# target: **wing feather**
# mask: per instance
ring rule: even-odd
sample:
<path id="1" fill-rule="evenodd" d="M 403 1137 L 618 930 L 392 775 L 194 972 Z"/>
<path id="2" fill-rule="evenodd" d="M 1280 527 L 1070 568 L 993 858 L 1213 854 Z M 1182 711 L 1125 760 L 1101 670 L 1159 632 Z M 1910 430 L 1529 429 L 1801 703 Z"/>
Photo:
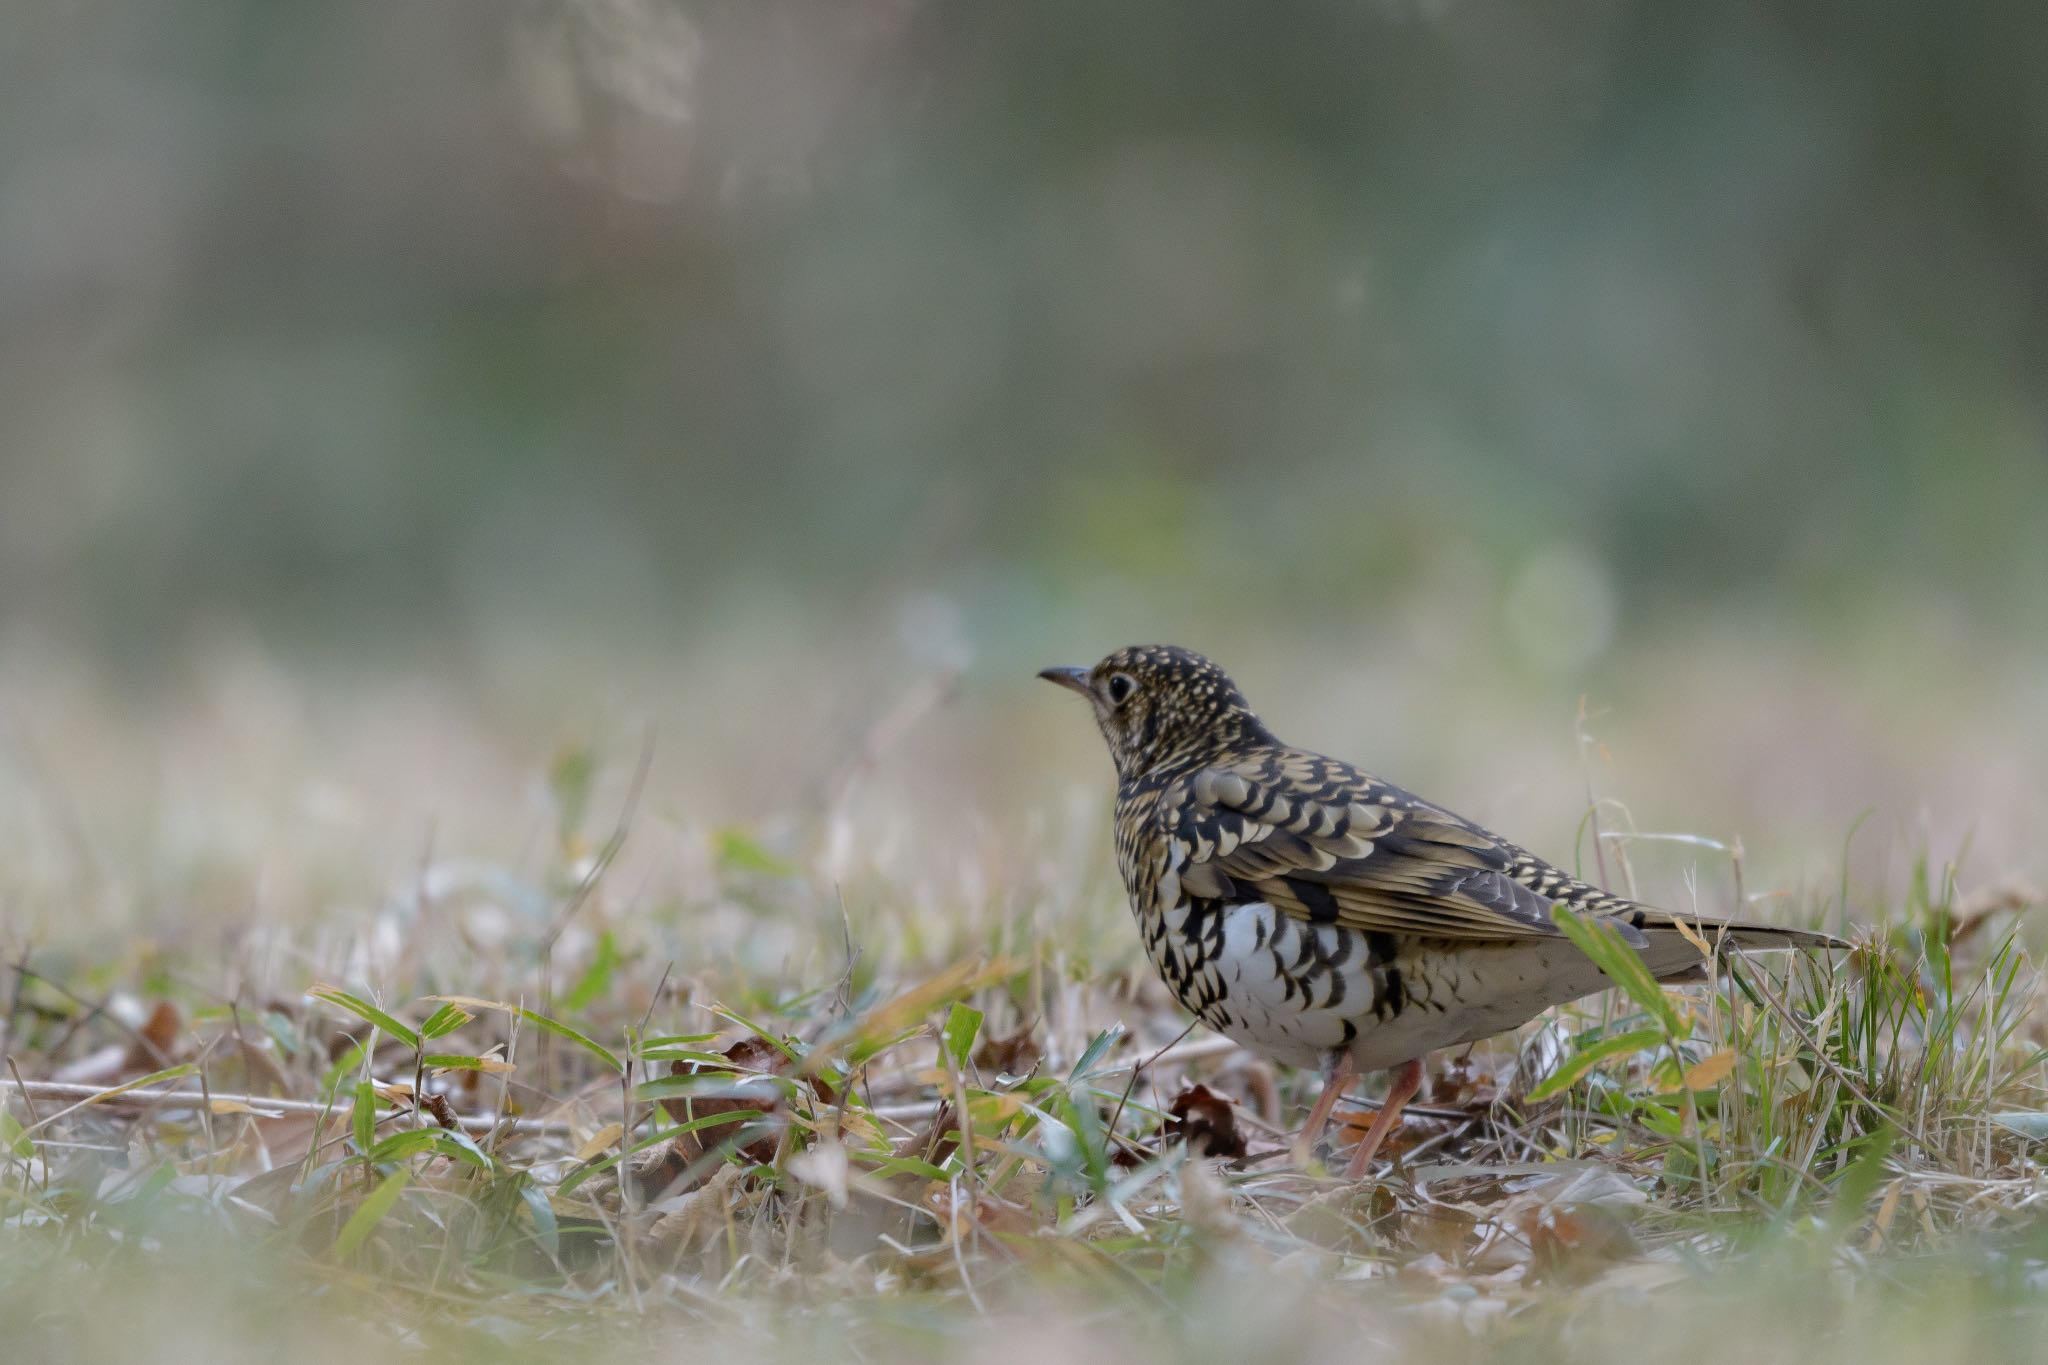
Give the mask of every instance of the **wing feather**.
<path id="1" fill-rule="evenodd" d="M 1266 901 L 1282 912 L 1317 923 L 1334 923 L 1362 931 L 1467 939 L 1515 939 L 1557 936 L 1550 908 L 1559 901 L 1610 918 L 1637 907 L 1570 878 L 1470 822 L 1339 762 L 1298 751 L 1277 751 L 1203 769 L 1177 781 L 1159 803 L 1160 818 L 1181 855 L 1181 887 L 1202 897 Z M 1643 936 L 1624 918 L 1611 920 L 1626 938 L 1640 944 Z"/>

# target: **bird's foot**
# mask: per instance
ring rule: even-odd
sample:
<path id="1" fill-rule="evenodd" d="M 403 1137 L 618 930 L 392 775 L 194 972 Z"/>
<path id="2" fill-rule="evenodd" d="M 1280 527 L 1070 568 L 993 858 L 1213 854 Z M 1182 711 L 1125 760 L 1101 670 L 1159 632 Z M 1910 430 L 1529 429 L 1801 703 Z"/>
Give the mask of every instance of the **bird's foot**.
<path id="1" fill-rule="evenodd" d="M 1380 1145 L 1399 1122 L 1405 1105 L 1419 1091 L 1423 1077 L 1423 1067 L 1420 1058 L 1403 1064 L 1394 1070 L 1388 1094 L 1366 1132 L 1354 1148 L 1347 1169 L 1347 1177 L 1354 1181 L 1363 1180 Z"/>

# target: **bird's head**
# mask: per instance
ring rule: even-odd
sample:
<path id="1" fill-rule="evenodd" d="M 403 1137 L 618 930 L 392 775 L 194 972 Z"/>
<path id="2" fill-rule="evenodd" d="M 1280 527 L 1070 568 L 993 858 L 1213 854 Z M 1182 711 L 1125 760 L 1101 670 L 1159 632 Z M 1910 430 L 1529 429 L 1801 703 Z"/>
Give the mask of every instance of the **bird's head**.
<path id="1" fill-rule="evenodd" d="M 1173 646 L 1133 646 L 1115 651 L 1090 668 L 1054 666 L 1037 675 L 1074 691 L 1089 700 L 1121 779 L 1129 780 L 1160 770 L 1199 766 L 1272 737 L 1227 674 L 1200 654 Z"/>

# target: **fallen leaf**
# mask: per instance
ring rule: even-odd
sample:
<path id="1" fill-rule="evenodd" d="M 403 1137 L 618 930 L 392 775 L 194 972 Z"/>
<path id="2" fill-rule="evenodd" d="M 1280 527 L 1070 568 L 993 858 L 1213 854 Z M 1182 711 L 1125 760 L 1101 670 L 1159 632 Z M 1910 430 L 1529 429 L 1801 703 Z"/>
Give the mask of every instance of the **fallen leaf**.
<path id="1" fill-rule="evenodd" d="M 1640 1251 L 1629 1224 L 1635 1210 L 1647 1201 L 1647 1196 L 1619 1173 L 1603 1167 L 1588 1167 L 1581 1170 L 1517 1183 L 1517 1191 L 1495 1212 L 1493 1221 L 1513 1231 L 1530 1250 L 1532 1274 L 1550 1281 L 1579 1284 Z"/>
<path id="2" fill-rule="evenodd" d="M 430 1092 L 422 1098 L 421 1105 L 442 1129 L 452 1131 L 460 1130 L 460 1121 L 447 1097 L 443 1094 Z"/>
<path id="3" fill-rule="evenodd" d="M 985 1075 L 1025 1076 L 1038 1066 L 1042 1054 L 1032 1035 L 1032 1025 L 1026 1024 L 1013 1033 L 1002 1037 L 984 1036 L 972 1055 L 973 1064 Z"/>
<path id="4" fill-rule="evenodd" d="M 177 1061 L 184 1030 L 183 1016 L 177 1005 L 167 1000 L 160 1000 L 155 1004 L 128 1051 L 124 1063 L 128 1069 L 152 1070 L 171 1065 Z"/>
<path id="5" fill-rule="evenodd" d="M 786 1075 L 795 1065 L 787 1054 L 766 1039 L 747 1034 L 725 1050 L 725 1066 L 675 1060 L 670 1066 L 671 1075 L 740 1078 Z M 760 1093 L 722 1096 L 668 1096 L 659 1100 L 668 1113 L 680 1122 L 692 1122 L 727 1114 L 758 1113 L 773 1117 L 783 1114 L 783 1092 L 762 1087 Z M 687 1163 L 692 1163 L 729 1136 L 729 1125 L 715 1122 L 676 1137 L 676 1145 Z M 779 1140 L 774 1132 L 756 1138 L 738 1150 L 745 1159 L 761 1166 L 774 1162 Z M 817 1076 L 803 1078 L 815 1097 L 828 1104 L 837 1102 L 837 1094 Z"/>
<path id="6" fill-rule="evenodd" d="M 1229 1099 L 1201 1084 L 1194 1084 L 1182 1091 L 1169 1108 L 1170 1119 L 1164 1131 L 1167 1138 L 1185 1141 L 1191 1153 L 1204 1157 L 1238 1160 L 1246 1155 L 1246 1142 L 1237 1125 L 1234 1106 Z"/>
<path id="7" fill-rule="evenodd" d="M 1483 1110 L 1494 1104 L 1498 1095 L 1498 1083 L 1493 1073 L 1475 1068 L 1469 1060 L 1453 1059 L 1445 1062 L 1440 1071 L 1431 1078 L 1428 1102 L 1441 1107 L 1458 1107 Z"/>

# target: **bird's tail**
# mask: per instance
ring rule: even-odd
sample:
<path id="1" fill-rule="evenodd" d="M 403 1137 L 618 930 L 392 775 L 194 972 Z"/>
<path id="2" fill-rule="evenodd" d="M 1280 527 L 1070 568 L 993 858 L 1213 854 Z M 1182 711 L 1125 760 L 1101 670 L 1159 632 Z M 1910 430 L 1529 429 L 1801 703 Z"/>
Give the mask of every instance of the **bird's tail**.
<path id="1" fill-rule="evenodd" d="M 1785 950 L 1816 952 L 1847 951 L 1854 945 L 1824 932 L 1713 917 L 1680 916 L 1648 908 L 1640 926 L 1648 942 L 1643 957 L 1661 981 L 1704 980 L 1706 963 L 1699 950 L 1702 942 L 1710 949 L 1743 952 Z"/>
<path id="2" fill-rule="evenodd" d="M 1743 921 L 1701 922 L 1687 920 L 1686 924 L 1712 945 L 1719 936 L 1729 946 L 1742 950 L 1796 949 L 1808 951 L 1850 950 L 1854 944 L 1824 932 Z"/>

